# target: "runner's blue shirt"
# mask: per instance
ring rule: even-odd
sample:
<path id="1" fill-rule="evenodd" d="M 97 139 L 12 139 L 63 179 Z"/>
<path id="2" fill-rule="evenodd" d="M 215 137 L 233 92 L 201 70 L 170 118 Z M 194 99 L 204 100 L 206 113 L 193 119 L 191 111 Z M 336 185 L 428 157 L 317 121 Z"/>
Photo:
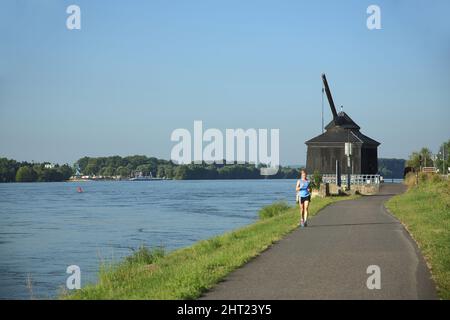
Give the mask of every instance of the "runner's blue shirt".
<path id="1" fill-rule="evenodd" d="M 309 196 L 311 194 L 309 193 L 310 181 L 308 180 L 304 180 L 300 179 L 300 197 L 304 198 Z"/>

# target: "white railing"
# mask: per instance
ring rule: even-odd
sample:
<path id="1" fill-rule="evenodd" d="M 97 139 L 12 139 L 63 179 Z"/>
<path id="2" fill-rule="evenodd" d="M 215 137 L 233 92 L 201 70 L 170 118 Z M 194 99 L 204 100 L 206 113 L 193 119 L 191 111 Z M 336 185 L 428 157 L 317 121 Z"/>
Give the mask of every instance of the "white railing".
<path id="1" fill-rule="evenodd" d="M 350 180 L 351 184 L 355 185 L 374 184 L 380 184 L 380 175 L 373 175 L 357 174 L 354 174 L 350 175 Z M 336 184 L 336 175 L 334 174 L 324 174 L 322 177 L 322 182 L 325 183 Z M 341 175 L 341 184 L 346 186 L 347 182 L 347 176 L 348 175 L 345 174 Z"/>

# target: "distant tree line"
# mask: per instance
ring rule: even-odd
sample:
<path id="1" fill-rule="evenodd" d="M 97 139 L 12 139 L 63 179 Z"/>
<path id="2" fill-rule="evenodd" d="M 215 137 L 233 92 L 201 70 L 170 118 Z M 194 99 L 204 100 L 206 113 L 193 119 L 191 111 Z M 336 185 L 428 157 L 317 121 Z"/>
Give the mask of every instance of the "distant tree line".
<path id="1" fill-rule="evenodd" d="M 430 149 L 425 147 L 418 151 L 412 153 L 407 161 L 406 165 L 417 170 L 423 167 L 436 167 L 440 172 L 445 174 L 448 173 L 448 169 L 450 166 L 450 140 L 444 142 L 440 145 L 437 153 L 433 154 Z"/>
<path id="2" fill-rule="evenodd" d="M 261 175 L 259 170 L 263 165 L 256 166 L 252 164 L 219 164 L 215 163 L 211 164 L 206 163 L 181 165 L 176 164 L 171 161 L 139 155 L 123 157 L 118 156 L 104 157 L 84 157 L 78 160 L 74 166 L 84 175 L 112 177 L 113 176 L 119 176 L 123 178 L 127 178 L 133 176 L 136 172 L 140 172 L 147 177 L 151 173 L 154 177 L 182 180 L 219 179 L 262 179 L 267 177 Z M 267 178 L 284 179 L 293 179 L 297 177 L 298 173 L 298 169 L 281 166 L 277 174 Z"/>
<path id="3" fill-rule="evenodd" d="M 15 160 L 4 158 L 0 158 L 0 182 L 55 182 L 68 180 L 73 175 L 73 171 L 72 167 L 66 164 L 62 165 L 54 165 L 54 167 L 45 167 L 50 163 L 39 163 L 19 162 Z"/>
<path id="4" fill-rule="evenodd" d="M 401 179 L 403 178 L 406 160 L 404 159 L 397 159 L 379 158 L 378 161 L 378 168 L 379 174 L 385 178 L 386 179 Z"/>
<path id="5" fill-rule="evenodd" d="M 182 180 L 218 179 L 294 179 L 298 177 L 298 168 L 288 167 L 280 167 L 277 174 L 273 176 L 261 176 L 260 169 L 265 165 L 241 164 L 229 164 L 207 163 L 197 164 L 179 165 L 170 161 L 142 155 L 123 157 L 119 156 L 99 157 L 83 157 L 74 163 L 73 168 L 67 164 L 49 167 L 47 162 L 39 163 L 19 162 L 15 160 L 0 157 L 0 182 L 40 182 L 63 181 L 67 180 L 76 173 L 91 176 L 130 178 L 138 171 L 147 176 L 151 174 L 155 177 Z M 424 166 L 435 166 L 440 169 L 450 167 L 450 140 L 441 145 L 439 153 L 433 156 L 430 150 L 425 148 L 417 152 L 413 152 L 407 161 L 403 159 L 386 159 L 382 158 L 378 159 L 379 173 L 388 179 L 393 178 L 403 178 L 405 165 L 417 168 Z"/>

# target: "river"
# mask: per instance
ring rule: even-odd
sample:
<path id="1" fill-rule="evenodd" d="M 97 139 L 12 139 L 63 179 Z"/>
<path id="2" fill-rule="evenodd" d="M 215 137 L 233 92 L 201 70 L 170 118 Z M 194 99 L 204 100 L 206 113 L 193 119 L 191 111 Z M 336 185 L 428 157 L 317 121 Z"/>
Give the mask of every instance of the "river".
<path id="1" fill-rule="evenodd" d="M 80 266 L 82 286 L 90 282 L 95 282 L 100 262 L 118 261 L 141 245 L 152 247 L 162 246 L 168 251 L 187 246 L 193 243 L 254 222 L 261 207 L 278 200 L 286 200 L 293 205 L 295 198 L 295 180 L 212 180 L 206 181 L 76 182 L 50 183 L 18 183 L 0 184 L 0 298 L 26 299 L 33 298 L 55 298 L 65 285 L 67 277 L 66 268 L 70 265 Z M 84 192 L 76 192 L 79 186 Z"/>

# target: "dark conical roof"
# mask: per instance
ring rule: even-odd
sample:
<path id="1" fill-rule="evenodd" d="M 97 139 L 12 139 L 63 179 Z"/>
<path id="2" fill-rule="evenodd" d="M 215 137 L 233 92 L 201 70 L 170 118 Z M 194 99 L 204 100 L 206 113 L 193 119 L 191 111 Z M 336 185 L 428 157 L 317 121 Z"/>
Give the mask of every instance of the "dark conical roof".
<path id="1" fill-rule="evenodd" d="M 331 121 L 325 128 L 327 130 L 335 126 L 339 126 L 345 129 L 355 129 L 359 130 L 360 128 L 345 112 L 341 111 L 336 118 Z"/>
<path id="2" fill-rule="evenodd" d="M 324 143 L 343 143 L 347 142 L 356 143 L 361 143 L 365 145 L 370 145 L 377 146 L 381 144 L 379 142 L 363 134 L 357 129 L 345 129 L 339 126 L 334 126 L 336 127 L 332 127 L 322 134 L 311 139 L 305 142 L 307 144 Z"/>
<path id="3" fill-rule="evenodd" d="M 307 141 L 306 140 L 306 144 L 323 143 L 340 143 L 344 142 L 359 143 L 376 146 L 381 145 L 377 141 L 366 136 L 360 132 L 360 127 L 343 111 L 338 114 L 338 116 L 334 119 L 325 127 L 326 131 L 322 134 L 315 137 Z"/>

